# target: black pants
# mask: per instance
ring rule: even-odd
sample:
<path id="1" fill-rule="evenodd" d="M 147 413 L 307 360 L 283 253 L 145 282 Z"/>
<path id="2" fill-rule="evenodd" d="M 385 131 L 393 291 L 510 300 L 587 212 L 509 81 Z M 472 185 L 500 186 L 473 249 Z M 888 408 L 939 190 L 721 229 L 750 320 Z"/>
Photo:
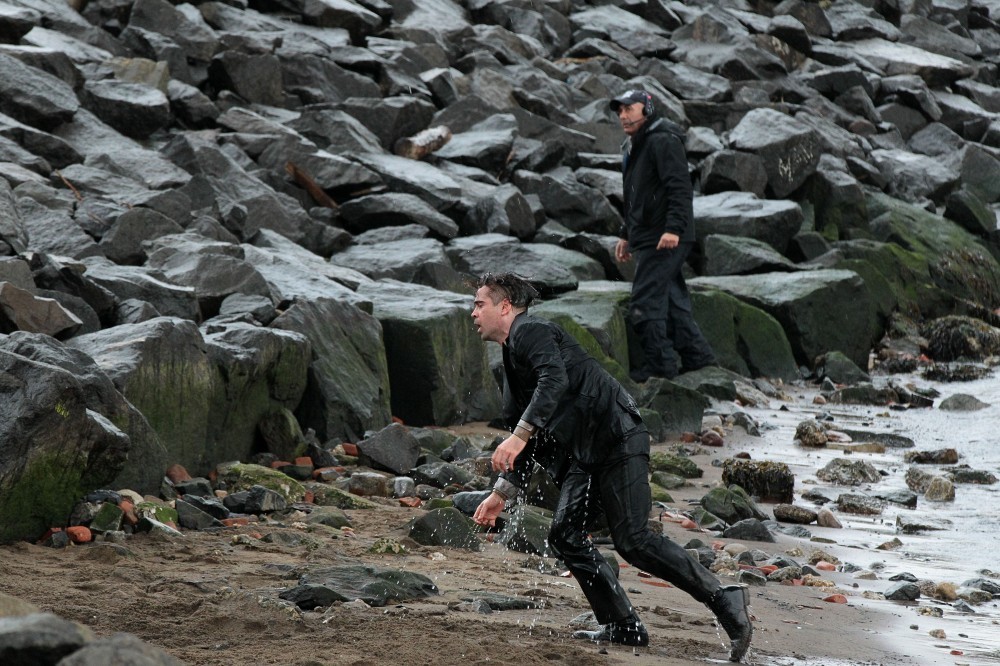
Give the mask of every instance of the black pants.
<path id="1" fill-rule="evenodd" d="M 653 531 L 648 525 L 651 497 L 648 479 L 649 455 L 649 435 L 641 430 L 627 438 L 622 447 L 595 471 L 584 470 L 577 462 L 573 464 L 563 483 L 549 536 L 549 545 L 565 563 L 580 585 L 599 623 L 604 624 L 624 619 L 633 614 L 632 606 L 611 567 L 595 547 L 586 529 L 593 511 L 604 511 L 616 550 L 631 565 L 667 581 L 702 603 L 707 602 L 720 586 L 718 580 L 703 566 L 673 541 Z"/>
<path id="2" fill-rule="evenodd" d="M 715 358 L 711 348 L 694 319 L 690 295 L 683 276 L 683 266 L 692 248 L 692 243 L 681 243 L 677 248 L 666 250 L 644 249 L 635 252 L 636 268 L 630 299 L 630 318 L 640 340 L 645 358 L 644 368 L 650 374 L 669 377 L 676 375 L 678 370 L 675 350 L 684 369 L 691 370 L 714 364 Z"/>

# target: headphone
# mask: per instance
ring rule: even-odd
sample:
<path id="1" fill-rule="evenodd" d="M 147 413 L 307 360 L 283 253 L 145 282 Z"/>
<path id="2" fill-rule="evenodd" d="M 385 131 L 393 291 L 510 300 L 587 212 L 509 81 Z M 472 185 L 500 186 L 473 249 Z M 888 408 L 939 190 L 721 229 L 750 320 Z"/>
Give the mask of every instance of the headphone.
<path id="1" fill-rule="evenodd" d="M 645 100 L 642 110 L 643 116 L 651 116 L 654 112 L 654 108 L 652 96 L 648 92 L 642 91 L 643 96 L 644 94 Z"/>

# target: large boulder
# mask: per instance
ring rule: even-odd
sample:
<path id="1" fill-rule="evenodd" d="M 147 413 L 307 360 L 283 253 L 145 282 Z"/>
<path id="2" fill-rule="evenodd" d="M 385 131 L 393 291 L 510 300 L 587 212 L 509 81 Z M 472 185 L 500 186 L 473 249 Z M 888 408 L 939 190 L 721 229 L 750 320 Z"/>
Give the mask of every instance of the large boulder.
<path id="1" fill-rule="evenodd" d="M 216 340 L 204 336 L 193 322 L 169 317 L 158 317 L 139 324 L 123 325 L 71 339 L 71 345 L 91 355 L 129 401 L 141 411 L 166 447 L 158 458 L 130 461 L 144 466 L 161 477 L 168 464 L 179 463 L 196 475 L 205 475 L 217 461 L 247 458 L 256 450 L 257 423 L 275 407 L 295 407 L 304 388 L 308 346 L 301 336 L 274 331 L 237 326 L 216 331 Z"/>
<path id="2" fill-rule="evenodd" d="M 694 215 L 699 237 L 704 238 L 713 234 L 723 234 L 740 237 L 747 237 L 765 242 L 780 253 L 784 253 L 792 238 L 801 230 L 803 219 L 802 207 L 792 201 L 759 199 L 750 192 L 723 192 L 717 194 L 695 197 L 693 205 Z"/>
<path id="3" fill-rule="evenodd" d="M 794 273 L 773 273 L 734 277 L 708 277 L 691 280 L 691 286 L 711 288 L 723 291 L 765 311 L 780 322 L 799 364 L 811 367 L 813 358 L 829 350 L 841 350 L 858 365 L 866 367 L 869 352 L 880 333 L 875 306 L 862 279 L 854 272 L 842 270 L 817 270 Z"/>
<path id="4" fill-rule="evenodd" d="M 718 364 L 722 367 L 744 376 L 775 378 L 790 380 L 799 376 L 792 348 L 779 321 L 762 309 L 749 304 L 722 291 L 712 289 L 704 290 L 696 289 L 691 295 L 695 319 L 712 348 Z"/>
<path id="5" fill-rule="evenodd" d="M 124 428 L 129 417 L 125 401 L 110 386 L 106 378 L 95 372 L 89 382 L 70 371 L 46 362 L 49 352 L 44 343 L 35 346 L 30 338 L 26 341 L 30 355 L 34 345 L 44 360 L 35 360 L 16 351 L 17 343 L 9 335 L 0 354 L 0 417 L 0 440 L 5 443 L 0 452 L 0 543 L 22 539 L 37 540 L 49 526 L 66 524 L 70 511 L 82 495 L 114 480 L 124 465 L 130 446 L 129 436 L 108 417 L 114 417 Z M 102 396 L 92 395 L 91 390 L 102 381 Z M 81 356 L 65 355 L 77 362 L 83 363 Z M 100 404 L 105 400 L 117 401 L 117 405 Z M 51 355 L 60 356 L 59 348 L 54 348 Z"/>
<path id="6" fill-rule="evenodd" d="M 327 297 L 296 302 L 271 323 L 271 327 L 301 333 L 312 345 L 312 359 L 309 367 L 307 391 L 295 412 L 303 428 L 312 428 L 321 440 L 339 438 L 349 441 L 358 441 L 367 430 L 382 428 L 391 421 L 389 380 L 382 326 L 376 318 L 352 304 Z"/>
<path id="7" fill-rule="evenodd" d="M 384 280 L 360 286 L 359 292 L 374 302 L 374 315 L 382 326 L 393 415 L 414 426 L 439 425 L 491 419 L 499 410 L 499 393 L 488 368 L 486 346 L 477 336 L 470 314 L 471 292 L 468 296 L 390 280 Z"/>
<path id="8" fill-rule="evenodd" d="M 628 283 L 595 280 L 580 282 L 578 289 L 544 301 L 531 308 L 532 313 L 553 320 L 561 316 L 568 317 L 588 331 L 598 343 L 602 352 L 623 366 L 629 367 L 629 324 L 626 317 L 630 288 Z"/>

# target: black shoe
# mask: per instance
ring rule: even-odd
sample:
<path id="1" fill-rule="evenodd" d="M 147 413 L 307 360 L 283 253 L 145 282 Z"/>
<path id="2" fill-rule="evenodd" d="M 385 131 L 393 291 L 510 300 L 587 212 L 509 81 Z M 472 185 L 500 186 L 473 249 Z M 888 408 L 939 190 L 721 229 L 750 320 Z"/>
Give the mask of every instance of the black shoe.
<path id="1" fill-rule="evenodd" d="M 733 585 L 720 588 L 713 596 L 707 605 L 714 613 L 731 641 L 729 661 L 738 663 L 746 653 L 750 646 L 752 634 L 752 625 L 750 621 L 747 606 L 749 602 L 749 589 L 744 586 Z"/>
<path id="2" fill-rule="evenodd" d="M 606 642 L 630 646 L 644 647 L 648 645 L 648 634 L 642 622 L 636 617 L 601 625 L 601 630 L 593 631 L 580 630 L 573 633 L 573 638 L 586 639 L 595 642 Z"/>

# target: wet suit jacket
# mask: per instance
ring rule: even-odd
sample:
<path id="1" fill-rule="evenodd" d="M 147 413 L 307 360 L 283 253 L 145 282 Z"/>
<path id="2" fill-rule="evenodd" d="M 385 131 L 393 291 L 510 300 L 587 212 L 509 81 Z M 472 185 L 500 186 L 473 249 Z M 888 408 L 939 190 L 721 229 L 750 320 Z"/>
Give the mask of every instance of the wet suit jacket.
<path id="1" fill-rule="evenodd" d="M 631 434 L 645 430 L 634 400 L 615 379 L 568 334 L 560 326 L 543 319 L 522 313 L 515 318 L 503 347 L 504 376 L 503 397 L 503 418 L 512 428 L 521 418 L 540 429 L 524 453 L 518 457 L 514 471 L 501 476 L 522 488 L 531 467 L 527 460 L 533 457 L 546 468 L 558 484 L 573 458 L 586 468 L 598 465 Z"/>

